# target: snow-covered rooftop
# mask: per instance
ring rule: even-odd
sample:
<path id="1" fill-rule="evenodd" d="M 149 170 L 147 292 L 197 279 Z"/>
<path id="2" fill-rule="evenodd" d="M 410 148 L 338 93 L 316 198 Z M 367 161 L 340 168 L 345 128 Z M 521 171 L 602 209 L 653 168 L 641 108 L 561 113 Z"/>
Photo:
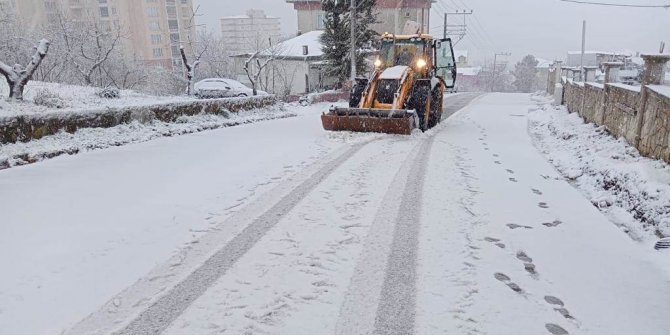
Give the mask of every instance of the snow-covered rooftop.
<path id="1" fill-rule="evenodd" d="M 474 76 L 478 75 L 481 72 L 482 68 L 483 67 L 460 67 L 462 68 L 457 68 L 457 73 L 458 75 L 469 76 Z"/>
<path id="2" fill-rule="evenodd" d="M 670 98 L 670 86 L 656 85 L 649 85 L 648 88 L 657 93 L 665 96 L 668 98 Z"/>
<path id="3" fill-rule="evenodd" d="M 553 61 L 548 60 L 540 58 L 536 58 L 536 59 L 538 62 L 537 68 L 549 68 L 553 62 Z"/>
<path id="4" fill-rule="evenodd" d="M 595 55 L 599 54 L 604 55 L 626 55 L 630 56 L 632 54 L 631 53 L 627 51 L 623 52 L 617 52 L 597 51 L 585 51 L 584 53 L 588 55 Z M 568 51 L 568 55 L 578 55 L 582 53 L 581 51 Z"/>
<path id="5" fill-rule="evenodd" d="M 322 44 L 320 40 L 323 31 L 311 31 L 280 43 L 259 53 L 260 56 L 268 57 L 274 55 L 276 58 L 278 54 L 280 58 L 317 58 L 323 56 L 322 48 Z M 303 50 L 306 45 L 307 50 Z"/>
<path id="6" fill-rule="evenodd" d="M 454 50 L 455 57 L 458 59 L 458 58 L 462 56 L 466 58 L 468 58 L 468 50 Z"/>

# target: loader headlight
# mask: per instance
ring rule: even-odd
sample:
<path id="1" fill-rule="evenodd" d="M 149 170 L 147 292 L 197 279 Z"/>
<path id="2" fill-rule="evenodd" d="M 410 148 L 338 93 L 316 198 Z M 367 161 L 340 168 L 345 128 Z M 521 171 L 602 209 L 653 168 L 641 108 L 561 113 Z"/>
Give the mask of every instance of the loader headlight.
<path id="1" fill-rule="evenodd" d="M 416 63 L 416 67 L 419 69 L 422 69 L 426 67 L 427 65 L 427 64 L 426 60 L 419 58 Z"/>
<path id="2" fill-rule="evenodd" d="M 377 58 L 374 62 L 374 66 L 377 68 L 381 67 L 382 66 L 382 62 L 381 59 Z"/>

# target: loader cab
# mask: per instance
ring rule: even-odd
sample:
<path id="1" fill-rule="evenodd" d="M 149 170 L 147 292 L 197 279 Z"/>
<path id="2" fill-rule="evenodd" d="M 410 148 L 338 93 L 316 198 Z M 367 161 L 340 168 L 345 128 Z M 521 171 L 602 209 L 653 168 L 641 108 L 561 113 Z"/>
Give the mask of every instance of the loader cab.
<path id="1" fill-rule="evenodd" d="M 457 72 L 455 56 L 451 39 L 449 38 L 434 41 L 434 54 L 436 75 L 444 80 L 447 88 L 454 88 Z"/>
<path id="2" fill-rule="evenodd" d="M 378 70 L 400 65 L 412 67 L 415 71 L 427 76 L 429 69 L 428 64 L 432 63 L 433 54 L 431 51 L 431 41 L 424 36 L 401 36 L 385 34 L 382 39 L 379 57 L 374 64 Z"/>
<path id="3" fill-rule="evenodd" d="M 431 76 L 431 71 L 435 71 L 435 75 L 443 79 L 447 88 L 452 88 L 455 86 L 456 72 L 456 63 L 451 39 L 447 38 L 438 40 L 429 35 L 403 35 L 383 34 L 379 56 L 375 63 L 377 70 L 382 70 L 386 68 L 400 65 L 412 67 L 421 77 L 426 78 Z"/>

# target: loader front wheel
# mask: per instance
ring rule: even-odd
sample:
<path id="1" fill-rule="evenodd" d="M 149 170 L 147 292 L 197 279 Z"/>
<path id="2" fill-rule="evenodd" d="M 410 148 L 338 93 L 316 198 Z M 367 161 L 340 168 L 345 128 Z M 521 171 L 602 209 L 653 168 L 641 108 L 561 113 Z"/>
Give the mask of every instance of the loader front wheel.
<path id="1" fill-rule="evenodd" d="M 429 130 L 430 110 L 431 101 L 430 87 L 423 85 L 416 85 L 413 90 L 411 97 L 406 105 L 407 109 L 411 109 L 416 110 L 417 115 L 419 119 L 418 127 L 423 131 Z"/>
<path id="2" fill-rule="evenodd" d="M 360 103 L 362 99 L 362 95 L 366 88 L 368 84 L 367 79 L 357 78 L 351 90 L 350 94 L 349 107 L 354 108 L 360 107 Z"/>
<path id="3" fill-rule="evenodd" d="M 431 108 L 429 120 L 429 125 L 428 123 L 429 128 L 433 128 L 439 124 L 441 120 L 443 107 L 443 96 L 440 89 L 434 89 L 431 95 Z"/>

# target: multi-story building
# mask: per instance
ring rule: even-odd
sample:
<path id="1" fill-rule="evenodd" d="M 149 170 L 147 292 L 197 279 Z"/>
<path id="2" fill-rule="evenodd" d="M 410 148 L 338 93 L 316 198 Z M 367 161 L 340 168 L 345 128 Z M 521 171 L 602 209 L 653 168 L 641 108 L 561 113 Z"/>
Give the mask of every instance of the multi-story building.
<path id="1" fill-rule="evenodd" d="M 432 4 L 435 0 L 377 0 L 376 3 L 378 23 L 372 26 L 372 29 L 381 34 L 385 32 L 394 33 L 398 34 L 403 32 L 405 25 L 409 20 L 418 23 L 425 33 L 429 31 L 430 23 L 430 12 Z M 286 0 L 287 3 L 293 4 L 294 8 L 297 12 L 299 34 L 315 30 L 323 30 L 324 26 L 325 14 L 321 6 L 321 0 Z"/>
<path id="2" fill-rule="evenodd" d="M 0 9 L 5 8 L 17 15 L 20 21 L 27 29 L 32 30 L 51 24 L 57 23 L 60 13 L 67 15 L 70 20 L 96 22 L 102 30 L 119 31 L 123 34 L 122 44 L 123 52 L 127 57 L 150 64 L 158 65 L 168 68 L 181 64 L 180 45 L 188 45 L 195 42 L 195 26 L 192 0 L 0 0 Z"/>
<path id="3" fill-rule="evenodd" d="M 127 37 L 124 45 L 128 55 L 145 62 L 170 68 L 181 64 L 180 46 L 184 45 L 189 52 L 189 45 L 196 43 L 196 26 L 192 0 L 94 0 L 100 2 L 101 20 L 115 28 L 121 28 Z"/>
<path id="4" fill-rule="evenodd" d="M 230 51 L 232 55 L 238 55 L 266 49 L 270 46 L 278 43 L 281 35 L 280 19 L 276 17 L 268 16 L 261 10 L 253 10 L 247 10 L 246 15 L 230 16 L 221 19 L 221 26 L 222 36 L 229 46 Z"/>

